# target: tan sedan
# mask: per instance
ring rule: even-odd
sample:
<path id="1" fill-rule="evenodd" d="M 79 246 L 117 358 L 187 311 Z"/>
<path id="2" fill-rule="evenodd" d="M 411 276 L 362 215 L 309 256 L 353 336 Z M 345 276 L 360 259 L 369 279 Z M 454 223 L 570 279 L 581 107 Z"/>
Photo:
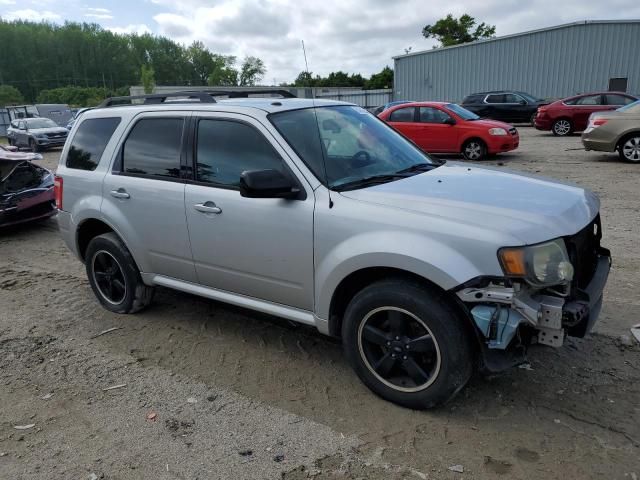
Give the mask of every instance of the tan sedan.
<path id="1" fill-rule="evenodd" d="M 640 100 L 613 111 L 599 112 L 591 114 L 587 128 L 582 135 L 582 142 L 586 150 L 613 152 L 618 151 L 622 160 L 640 163 Z"/>

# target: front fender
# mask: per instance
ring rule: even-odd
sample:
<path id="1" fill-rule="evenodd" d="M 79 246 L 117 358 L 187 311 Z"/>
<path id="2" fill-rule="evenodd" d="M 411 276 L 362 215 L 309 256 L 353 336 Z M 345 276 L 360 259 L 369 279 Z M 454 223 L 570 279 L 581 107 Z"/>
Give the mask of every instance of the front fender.
<path id="1" fill-rule="evenodd" d="M 317 259 L 315 281 L 317 285 L 315 303 L 317 316 L 322 319 L 328 319 L 332 297 L 340 283 L 349 275 L 359 270 L 374 267 L 394 268 L 418 275 L 447 290 L 481 274 L 477 267 L 460 253 L 445 244 L 415 233 L 409 232 L 402 234 L 396 230 L 362 234 L 354 236 L 338 244 L 321 259 Z"/>

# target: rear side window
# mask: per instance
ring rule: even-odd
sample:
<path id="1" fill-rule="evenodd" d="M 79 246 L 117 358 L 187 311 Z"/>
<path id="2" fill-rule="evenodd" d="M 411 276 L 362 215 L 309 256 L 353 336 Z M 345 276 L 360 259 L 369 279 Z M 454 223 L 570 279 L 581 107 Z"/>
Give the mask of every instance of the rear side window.
<path id="1" fill-rule="evenodd" d="M 415 110 L 414 107 L 408 107 L 406 108 L 402 108 L 394 111 L 390 114 L 389 119 L 390 122 L 414 122 L 414 114 Z"/>
<path id="2" fill-rule="evenodd" d="M 629 97 L 624 96 L 622 95 L 612 94 L 608 94 L 604 97 L 606 97 L 606 101 L 608 105 L 618 105 L 620 106 L 629 104 L 634 102 L 635 100 Z"/>
<path id="3" fill-rule="evenodd" d="M 67 154 L 66 165 L 69 168 L 93 171 L 99 163 L 105 148 L 111 137 L 121 120 L 118 116 L 113 118 L 86 119 L 79 127 L 73 138 Z"/>
<path id="4" fill-rule="evenodd" d="M 286 174 L 282 160 L 278 154 L 264 136 L 254 128 L 246 124 L 233 121 L 204 119 L 199 121 L 197 135 L 197 163 L 196 167 L 197 181 L 207 183 L 224 188 L 238 188 L 242 172 L 252 170 L 274 169 L 281 171 Z"/>
<path id="5" fill-rule="evenodd" d="M 122 157 L 122 172 L 130 174 L 169 178 L 180 178 L 180 159 L 184 122 L 184 118 L 146 118 L 137 122 L 131 131 L 123 146 Z"/>
<path id="6" fill-rule="evenodd" d="M 482 103 L 483 97 L 484 96 L 478 95 L 470 95 L 470 96 L 465 97 L 462 103 L 465 104 L 478 104 Z"/>

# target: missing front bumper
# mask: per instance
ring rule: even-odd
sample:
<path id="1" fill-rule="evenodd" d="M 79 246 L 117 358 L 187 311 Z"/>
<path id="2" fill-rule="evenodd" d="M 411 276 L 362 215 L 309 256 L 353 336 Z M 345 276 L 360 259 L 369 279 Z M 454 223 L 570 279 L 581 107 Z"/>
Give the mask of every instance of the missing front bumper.
<path id="1" fill-rule="evenodd" d="M 470 308 L 471 315 L 478 329 L 485 338 L 486 347 L 491 350 L 507 350 L 522 327 L 527 327 L 535 331 L 534 342 L 554 347 L 562 346 L 567 336 L 584 337 L 593 327 L 601 311 L 603 292 L 611 266 L 611 258 L 608 250 L 600 249 L 598 253 L 595 271 L 589 284 L 585 289 L 577 289 L 566 296 L 559 296 L 533 291 L 517 286 L 509 287 L 492 283 L 481 288 L 465 288 L 457 292 L 458 297 L 468 305 L 473 304 Z"/>

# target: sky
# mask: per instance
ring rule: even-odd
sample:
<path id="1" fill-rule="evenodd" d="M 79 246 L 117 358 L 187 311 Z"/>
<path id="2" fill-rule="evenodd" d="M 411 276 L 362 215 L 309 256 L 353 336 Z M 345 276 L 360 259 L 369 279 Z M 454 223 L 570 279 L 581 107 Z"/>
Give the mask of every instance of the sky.
<path id="1" fill-rule="evenodd" d="M 262 84 L 275 84 L 292 81 L 305 67 L 300 40 L 305 42 L 310 71 L 321 75 L 340 70 L 368 76 L 379 71 L 386 65 L 393 66 L 392 58 L 410 48 L 414 51 L 430 49 L 436 42 L 424 38 L 421 33 L 423 27 L 450 13 L 457 17 L 467 12 L 479 21 L 494 25 L 498 36 L 576 21 L 591 20 L 640 18 L 640 0 L 562 0 L 475 0 L 442 2 L 419 0 L 120 0 L 0 0 L 0 17 L 6 20 L 20 19 L 61 23 L 67 20 L 96 23 L 115 32 L 147 32 L 166 36 L 186 45 L 199 39 L 215 53 L 237 56 L 239 60 L 249 55 L 261 57 L 268 68 Z"/>

